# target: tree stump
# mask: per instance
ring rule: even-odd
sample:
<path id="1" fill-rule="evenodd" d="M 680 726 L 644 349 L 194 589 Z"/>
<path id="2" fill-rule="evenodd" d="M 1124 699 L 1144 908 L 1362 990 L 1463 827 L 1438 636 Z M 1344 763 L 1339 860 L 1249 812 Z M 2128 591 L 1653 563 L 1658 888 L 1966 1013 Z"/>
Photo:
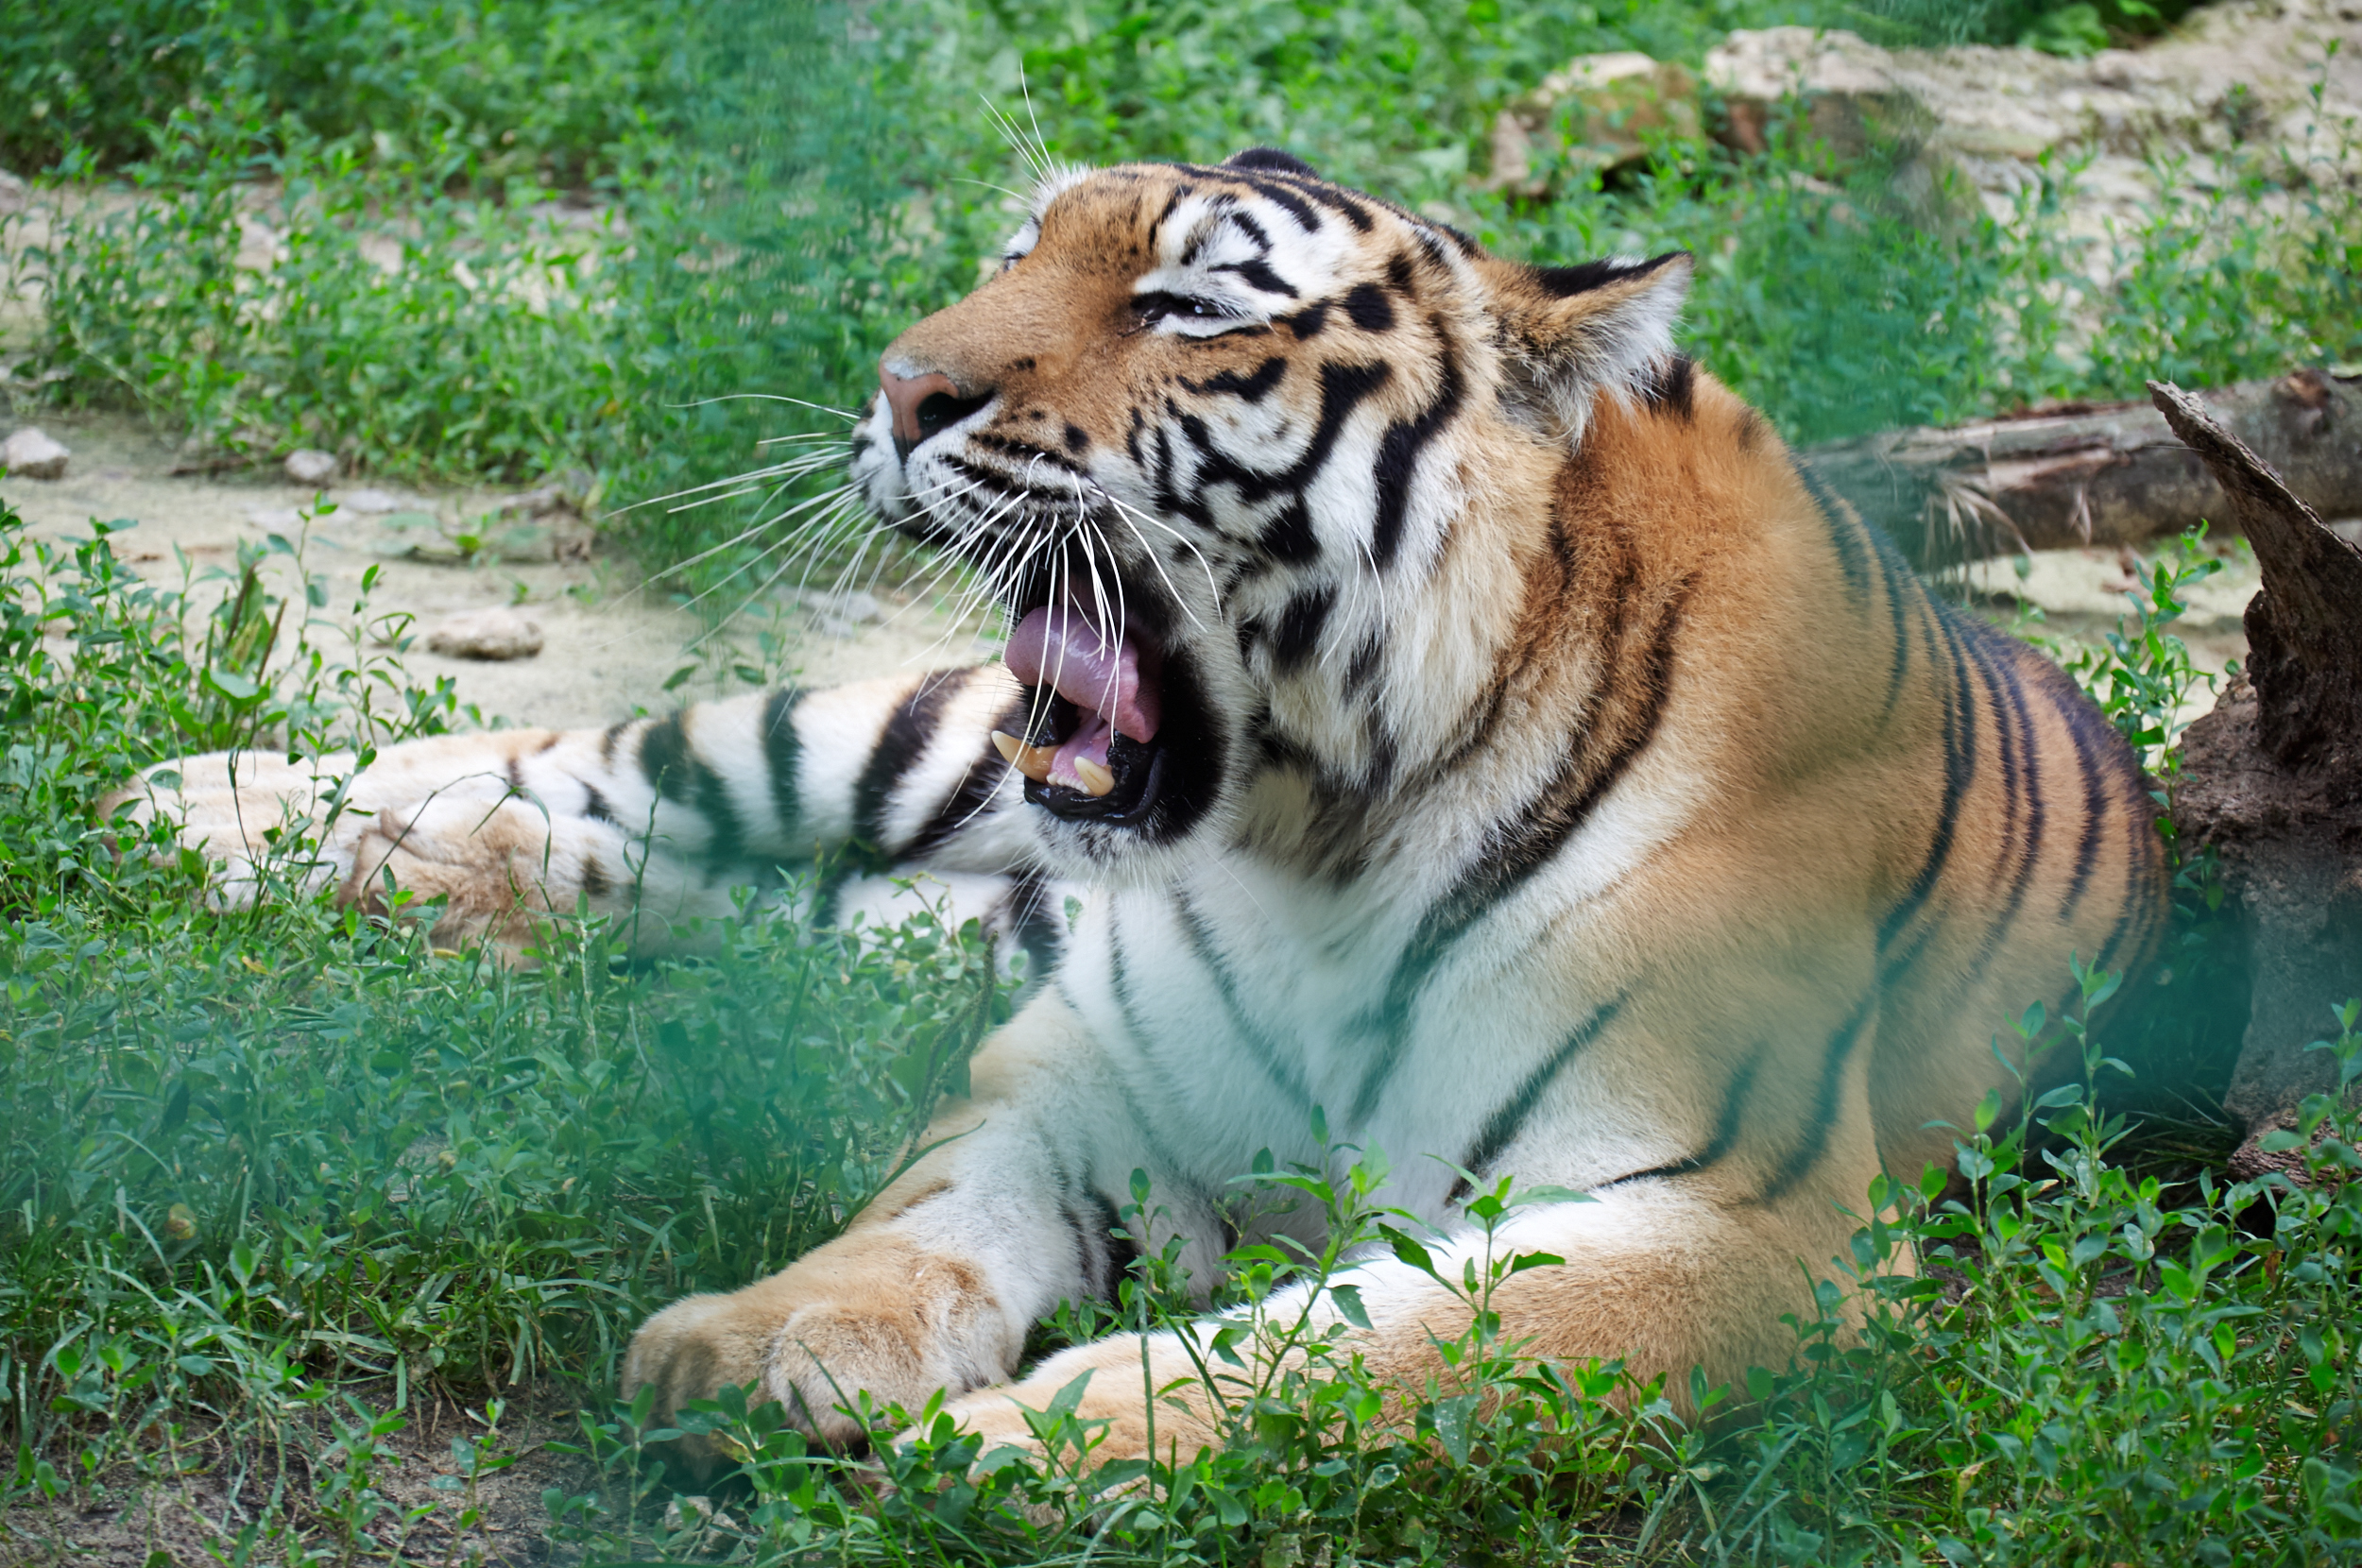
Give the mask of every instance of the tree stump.
<path id="1" fill-rule="evenodd" d="M 2250 1014 L 2225 1103 L 2246 1135 L 2231 1163 L 2234 1175 L 2245 1180 L 2273 1169 L 2302 1171 L 2301 1154 L 2263 1152 L 2264 1134 L 2295 1124 L 2302 1100 L 2337 1086 L 2336 1059 L 2307 1046 L 2332 1032 L 2331 1007 L 2362 992 L 2362 550 L 2333 533 L 2275 472 L 2187 392 L 2153 381 L 2149 390 L 2175 435 L 2203 460 L 2257 554 L 2264 587 L 2245 610 L 2250 665 L 2183 739 L 2182 784 L 2172 810 L 2184 852 L 2211 848 L 2218 854 L 2229 899 L 2235 900 L 2252 983 Z"/>

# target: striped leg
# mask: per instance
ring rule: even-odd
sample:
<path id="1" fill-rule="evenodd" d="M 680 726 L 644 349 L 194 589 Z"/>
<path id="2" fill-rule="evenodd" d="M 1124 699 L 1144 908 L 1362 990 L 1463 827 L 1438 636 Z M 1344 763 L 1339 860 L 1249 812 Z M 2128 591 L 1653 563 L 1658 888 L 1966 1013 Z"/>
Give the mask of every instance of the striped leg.
<path id="1" fill-rule="evenodd" d="M 180 844 L 214 861 L 215 899 L 233 908 L 265 897 L 332 889 L 338 902 L 384 912 L 390 884 L 420 900 L 444 898 L 433 939 L 449 945 L 487 939 L 514 948 L 531 941 L 537 916 L 581 908 L 634 921 L 637 946 L 651 953 L 678 947 L 680 922 L 728 915 L 736 888 L 766 884 L 851 844 L 868 847 L 875 866 L 938 874 L 964 901 L 1007 904 L 1013 884 L 1032 872 L 1032 845 L 1018 815 L 1020 783 L 987 741 L 991 728 L 1012 726 L 1019 689 L 997 664 L 803 692 L 787 690 L 696 705 L 664 718 L 633 720 L 598 731 L 518 730 L 439 737 L 389 747 L 338 796 L 351 758 L 295 763 L 249 753 L 190 758 L 159 767 L 105 804 L 139 819 L 165 816 Z M 897 890 L 882 879 L 848 890 L 825 889 L 830 914 L 840 905 L 892 914 Z"/>

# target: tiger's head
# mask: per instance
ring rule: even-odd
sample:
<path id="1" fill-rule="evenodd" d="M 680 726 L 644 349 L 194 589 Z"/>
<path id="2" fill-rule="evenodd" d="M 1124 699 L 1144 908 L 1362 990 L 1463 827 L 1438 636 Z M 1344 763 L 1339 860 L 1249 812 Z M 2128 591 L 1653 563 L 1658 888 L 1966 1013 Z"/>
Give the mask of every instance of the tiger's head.
<path id="1" fill-rule="evenodd" d="M 1011 614 L 1007 663 L 1029 691 L 1027 732 L 997 742 L 1026 778 L 1053 860 L 1083 871 L 1152 875 L 1199 846 L 1305 828 L 1309 801 L 1381 799 L 1462 739 L 1468 700 L 1493 679 L 1547 533 L 1552 483 L 1604 400 L 1659 395 L 1675 361 L 1670 332 L 1690 275 L 1686 253 L 1545 269 L 1494 258 L 1460 232 L 1325 180 L 1289 154 L 1255 148 L 1216 166 L 1128 165 L 1048 179 L 988 282 L 902 333 L 881 357 L 881 391 L 854 435 L 853 478 L 887 523 L 965 557 Z"/>

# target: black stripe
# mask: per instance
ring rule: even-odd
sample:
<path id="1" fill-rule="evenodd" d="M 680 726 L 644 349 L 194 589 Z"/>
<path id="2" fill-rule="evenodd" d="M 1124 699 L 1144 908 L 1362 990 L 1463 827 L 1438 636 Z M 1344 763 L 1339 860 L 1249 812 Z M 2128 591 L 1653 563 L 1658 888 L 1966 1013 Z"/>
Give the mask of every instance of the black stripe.
<path id="1" fill-rule="evenodd" d="M 1594 1042 L 1618 1013 L 1627 997 L 1620 996 L 1585 1017 L 1487 1118 L 1461 1166 L 1466 1171 L 1481 1178 L 1490 1173 L 1492 1163 L 1513 1143 L 1530 1118 L 1544 1092 L 1574 1057 Z"/>
<path id="2" fill-rule="evenodd" d="M 1289 212 L 1307 233 L 1317 233 L 1323 226 L 1319 213 L 1298 196 L 1275 180 L 1258 179 L 1241 174 L 1238 169 L 1256 165 L 1233 166 L 1225 162 L 1224 168 L 1229 177 L 1248 185 L 1258 195 Z M 1308 166 L 1299 166 L 1301 177 L 1318 179 L 1317 175 Z M 1276 170 L 1278 165 L 1265 165 Z"/>
<path id="3" fill-rule="evenodd" d="M 1429 975 L 1463 935 L 1556 855 L 1653 741 L 1667 708 L 1676 634 L 1692 580 L 1686 578 L 1676 586 L 1658 618 L 1639 669 L 1623 681 L 1612 668 L 1600 683 L 1611 693 L 1636 685 L 1641 707 L 1603 758 L 1593 758 L 1586 744 L 1594 733 L 1595 710 L 1588 705 L 1551 779 L 1513 823 L 1503 822 L 1483 858 L 1422 918 L 1421 927 L 1397 963 L 1371 1024 L 1385 1031 L 1382 1043 L 1357 1096 L 1352 1117 L 1357 1123 L 1370 1115 L 1408 1045 L 1412 1002 Z"/>
<path id="4" fill-rule="evenodd" d="M 1266 166 L 1248 171 L 1219 166 L 1179 164 L 1173 166 L 1183 173 L 1207 178 L 1235 180 L 1275 201 L 1279 198 L 1269 186 L 1276 185 L 1301 194 L 1306 198 L 1342 213 L 1359 232 L 1369 233 L 1375 225 L 1367 209 L 1342 190 L 1317 178 Z"/>
<path id="5" fill-rule="evenodd" d="M 800 818 L 800 793 L 798 785 L 801 741 L 793 718 L 805 694 L 798 689 L 780 689 L 766 700 L 762 718 L 762 742 L 769 775 L 769 795 L 777 825 L 777 838 L 783 853 L 794 854 L 796 850 L 796 838 Z"/>
<path id="6" fill-rule="evenodd" d="M 1350 290 L 1344 300 L 1343 309 L 1355 326 L 1364 332 L 1375 333 L 1391 331 L 1395 321 L 1393 306 L 1384 290 L 1377 284 L 1364 282 Z"/>
<path id="7" fill-rule="evenodd" d="M 1181 383 L 1190 391 L 1205 395 L 1223 394 L 1235 395 L 1250 404 L 1258 403 L 1281 383 L 1288 366 L 1288 359 L 1283 355 L 1275 355 L 1265 360 L 1251 375 L 1241 376 L 1233 370 L 1224 370 L 1200 383 L 1182 378 Z"/>
<path id="8" fill-rule="evenodd" d="M 1185 496 L 1172 484 L 1173 465 L 1169 455 L 1157 466 L 1156 480 L 1159 504 L 1212 531 L 1211 513 L 1200 497 L 1212 485 L 1225 483 L 1235 487 L 1241 504 L 1251 505 L 1274 495 L 1302 491 L 1327 463 L 1345 421 L 1359 404 L 1389 381 L 1393 368 L 1383 361 L 1361 364 L 1330 362 L 1321 366 L 1322 409 L 1312 435 L 1300 458 L 1287 469 L 1273 474 L 1240 466 L 1213 444 L 1211 435 L 1202 418 L 1174 409 L 1174 422 L 1201 455 L 1194 493 Z"/>
<path id="9" fill-rule="evenodd" d="M 1013 929 L 1018 942 L 1029 960 L 1027 992 L 1054 973 L 1058 960 L 1062 957 L 1066 932 L 1061 911 L 1054 913 L 1047 907 L 1051 884 L 1036 873 L 1027 872 L 1016 878 L 1006 897 L 1013 912 Z"/>
<path id="10" fill-rule="evenodd" d="M 1961 653 L 1974 671 L 1980 699 L 1975 707 L 1977 718 L 1990 717 L 1994 729 L 1995 752 L 1999 768 L 2002 812 L 2000 844 L 1988 879 L 1988 887 L 2002 876 L 2018 852 L 2023 785 L 2016 733 L 2005 709 L 2006 700 L 1992 656 L 1978 626 L 1945 605 L 1938 608 L 1958 642 Z"/>
<path id="11" fill-rule="evenodd" d="M 642 737 L 638 758 L 645 782 L 663 799 L 687 804 L 694 789 L 687 762 L 688 747 L 681 714 L 677 711 L 650 724 Z"/>
<path id="12" fill-rule="evenodd" d="M 1309 1112 L 1311 1102 L 1309 1093 L 1294 1065 L 1255 1021 L 1239 997 L 1233 979 L 1222 960 L 1211 930 L 1185 894 L 1175 889 L 1172 904 L 1194 955 L 1212 979 L 1234 1033 L 1247 1048 L 1270 1081 L 1301 1111 Z"/>
<path id="13" fill-rule="evenodd" d="M 1075 1236 L 1078 1270 L 1086 1299 L 1105 1301 L 1114 1299 L 1116 1285 L 1124 1270 L 1113 1234 L 1121 1221 L 1114 1203 L 1095 1189 L 1086 1189 L 1078 1202 L 1070 1191 L 1059 1194 L 1060 1217 Z"/>
<path id="14" fill-rule="evenodd" d="M 1999 633 L 1972 622 L 1968 630 L 1971 644 L 1981 644 L 1988 688 L 2006 697 L 2011 714 L 2004 716 L 1996 701 L 1995 723 L 2004 737 L 2005 775 L 2023 795 L 2026 813 L 2022 851 L 2007 899 L 1989 925 L 1984 941 L 1962 983 L 1973 984 L 1993 961 L 2022 909 L 2039 863 L 2046 827 L 2047 804 L 2043 789 L 2036 731 L 2017 669 L 2016 649 L 2003 640 Z M 2014 717 L 2017 741 L 2014 767 L 2011 767 L 2006 717 Z"/>
<path id="15" fill-rule="evenodd" d="M 1851 600 L 1857 608 L 1866 608 L 1870 600 L 1870 564 L 1861 540 L 1856 534 L 1850 507 L 1840 512 L 1841 503 L 1806 464 L 1794 464 L 1794 470 L 1810 497 L 1821 510 Z"/>
<path id="16" fill-rule="evenodd" d="M 620 825 L 608 800 L 596 787 L 585 784 L 586 802 L 583 812 L 584 817 L 589 820 Z"/>
<path id="17" fill-rule="evenodd" d="M 1882 719 L 1891 717 L 1900 693 L 1908 665 L 1910 646 L 1903 591 L 1906 586 L 1924 602 L 1926 596 L 1914 572 L 1882 530 L 1855 521 L 1871 546 L 1870 562 L 1880 578 L 1881 590 L 1887 601 L 1891 628 L 1892 654 L 1887 692 L 1882 707 Z"/>
<path id="18" fill-rule="evenodd" d="M 2069 886 L 2061 903 L 2058 918 L 2063 924 L 2071 919 L 2094 875 L 2108 811 L 2103 756 L 2119 739 L 2113 726 L 2063 675 L 2053 673 L 2043 678 L 2040 688 L 2069 734 L 2082 785 L 2083 820 Z"/>
<path id="19" fill-rule="evenodd" d="M 1400 545 L 1412 484 L 1420 455 L 1457 411 L 1464 395 L 1461 367 L 1441 319 L 1431 318 L 1429 326 L 1436 337 L 1442 378 L 1436 400 L 1413 420 L 1392 423 L 1386 431 L 1374 469 L 1377 497 L 1371 551 L 1375 564 L 1381 572 L 1391 567 Z"/>
<path id="20" fill-rule="evenodd" d="M 594 901 L 604 898 L 610 890 L 611 884 L 604 867 L 593 853 L 584 857 L 579 877 L 582 891 L 590 899 Z"/>
<path id="21" fill-rule="evenodd" d="M 1311 656 L 1338 596 L 1334 586 L 1322 586 L 1292 597 L 1284 607 L 1271 647 L 1275 673 L 1281 675 L 1292 674 Z"/>
<path id="22" fill-rule="evenodd" d="M 981 817 L 1013 771 L 987 740 L 956 785 L 910 842 L 893 852 L 897 859 L 919 859 L 936 852 L 955 834 Z M 993 727 L 1015 735 L 1022 730 L 1027 713 L 1027 702 L 1021 695 L 1013 699 L 993 721 Z"/>
<path id="23" fill-rule="evenodd" d="M 1243 262 L 1218 264 L 1208 270 L 1232 272 L 1258 291 L 1292 298 L 1298 297 L 1298 291 L 1277 276 L 1264 260 L 1258 258 Z"/>
<path id="24" fill-rule="evenodd" d="M 1613 283 L 1646 276 L 1687 252 L 1676 249 L 1635 264 L 1609 258 L 1566 266 L 1530 268 L 1535 281 L 1547 293 L 1557 298 L 1567 298 Z"/>
<path id="25" fill-rule="evenodd" d="M 1169 195 L 1162 210 L 1150 226 L 1149 243 L 1152 247 L 1155 246 L 1162 229 L 1184 200 L 1195 194 L 1193 187 L 1185 182 L 1176 186 Z"/>
<path id="26" fill-rule="evenodd" d="M 1317 559 L 1322 552 L 1312 528 L 1308 503 L 1299 495 L 1287 503 L 1266 525 L 1258 542 L 1261 551 L 1274 559 L 1291 565 L 1304 565 Z"/>
<path id="27" fill-rule="evenodd" d="M 1870 1020 L 1876 993 L 1866 995 L 1828 1042 L 1810 1117 L 1805 1135 L 1780 1165 L 1762 1194 L 1762 1202 L 1775 1202 L 1805 1178 L 1825 1151 L 1829 1135 L 1837 1118 L 1844 1071 Z"/>
<path id="28" fill-rule="evenodd" d="M 687 734 L 684 709 L 652 724 L 642 737 L 640 762 L 644 778 L 662 799 L 692 807 L 706 820 L 708 842 L 704 860 L 709 866 L 732 864 L 742 858 L 744 834 L 741 820 L 722 776 L 695 753 Z"/>
<path id="29" fill-rule="evenodd" d="M 1923 596 L 1920 608 L 1929 664 L 1939 664 L 1938 637 L 1941 632 L 1952 676 L 1951 690 L 1938 689 L 1943 707 L 1943 747 L 1944 755 L 1944 783 L 1937 822 L 1923 863 L 1903 896 L 1880 922 L 1876 946 L 1881 958 L 1909 921 L 1926 904 L 1949 859 L 1957 833 L 1961 804 L 1976 768 L 1975 707 L 1966 664 L 1938 609 Z"/>
<path id="30" fill-rule="evenodd" d="M 1768 1048 L 1759 1042 L 1726 1086 L 1723 1100 L 1708 1143 L 1699 1152 L 1669 1163 L 1629 1173 L 1591 1188 L 1594 1193 L 1635 1182 L 1692 1174 L 1705 1169 L 1724 1157 L 1736 1144 L 1747 1099 Z"/>
<path id="31" fill-rule="evenodd" d="M 1671 415 L 1686 424 L 1694 418 L 1694 362 L 1686 355 L 1675 353 L 1661 369 L 1651 367 L 1639 388 L 1643 402 L 1653 412 Z"/>
<path id="32" fill-rule="evenodd" d="M 911 768 L 920 760 L 936 732 L 944 705 L 972 678 L 973 670 L 961 670 L 925 676 L 911 696 L 894 710 L 857 783 L 855 793 L 855 833 L 874 846 L 883 848 L 884 820 L 890 807 L 892 793 Z"/>

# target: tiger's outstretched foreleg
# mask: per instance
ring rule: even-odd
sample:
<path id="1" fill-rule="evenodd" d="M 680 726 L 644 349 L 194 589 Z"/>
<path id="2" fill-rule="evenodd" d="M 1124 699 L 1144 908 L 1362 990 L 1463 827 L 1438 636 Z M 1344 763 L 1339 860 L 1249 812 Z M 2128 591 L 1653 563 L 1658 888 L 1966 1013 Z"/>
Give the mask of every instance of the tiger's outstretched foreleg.
<path id="1" fill-rule="evenodd" d="M 1123 1266 L 1110 1235 L 1133 1169 L 1153 1166 L 1102 1055 L 1054 988 L 1041 993 L 971 1059 L 971 1096 L 947 1102 L 919 1143 L 927 1153 L 857 1216 L 845 1235 L 807 1253 L 782 1271 L 729 1294 L 689 1296 L 652 1317 L 634 1337 L 622 1372 L 625 1398 L 653 1386 L 659 1423 L 727 1384 L 779 1402 L 801 1428 L 838 1444 L 864 1435 L 847 1409 L 862 1396 L 916 1410 L 938 1390 L 960 1392 L 1002 1381 L 1015 1370 L 1030 1326 L 1063 1300 L 1105 1298 Z M 1219 1221 L 1213 1212 L 1183 1203 L 1172 1221 L 1185 1232 L 1210 1236 Z"/>
<path id="2" fill-rule="evenodd" d="M 227 908 L 330 889 L 339 903 L 388 913 L 405 894 L 421 907 L 439 898 L 433 940 L 452 946 L 480 940 L 521 948 L 546 916 L 584 910 L 625 922 L 640 951 L 670 950 L 684 922 L 729 916 L 740 887 L 779 887 L 782 875 L 856 841 L 897 868 L 1004 881 L 1033 865 L 1032 841 L 1014 821 L 1020 781 L 989 743 L 990 731 L 1012 724 L 1019 690 L 1000 665 L 796 691 L 792 690 L 699 704 L 667 717 L 628 721 L 602 730 L 513 730 L 437 737 L 389 746 L 358 774 L 350 755 L 292 761 L 262 752 L 220 753 L 162 764 L 103 804 L 108 813 L 168 820 L 177 843 L 214 862 L 213 895 Z M 863 886 L 851 894 L 891 902 L 891 889 Z"/>

